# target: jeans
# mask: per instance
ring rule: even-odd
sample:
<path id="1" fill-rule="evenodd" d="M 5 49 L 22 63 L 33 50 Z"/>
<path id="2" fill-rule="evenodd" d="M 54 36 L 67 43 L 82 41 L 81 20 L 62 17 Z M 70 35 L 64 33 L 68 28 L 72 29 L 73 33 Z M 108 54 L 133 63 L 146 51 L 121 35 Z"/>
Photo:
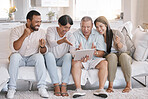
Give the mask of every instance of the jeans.
<path id="1" fill-rule="evenodd" d="M 69 81 L 69 79 L 71 68 L 72 55 L 69 53 L 65 54 L 63 57 L 59 58 L 55 58 L 52 52 L 47 52 L 49 53 L 45 54 L 45 59 L 47 68 L 51 79 L 53 84 L 57 83 L 61 83 L 59 81 L 59 79 L 57 71 L 57 66 L 63 67 L 62 68 L 62 83 L 68 83 Z"/>
<path id="2" fill-rule="evenodd" d="M 16 82 L 18 75 L 18 71 L 19 67 L 24 66 L 35 66 L 35 72 L 37 80 L 38 81 L 37 88 L 44 87 L 46 87 L 46 70 L 45 66 L 44 59 L 43 55 L 39 53 L 29 56 L 25 57 L 26 56 L 22 56 L 18 53 L 15 53 L 11 55 L 10 60 L 9 69 L 10 79 L 8 85 L 9 89 L 16 89 Z"/>

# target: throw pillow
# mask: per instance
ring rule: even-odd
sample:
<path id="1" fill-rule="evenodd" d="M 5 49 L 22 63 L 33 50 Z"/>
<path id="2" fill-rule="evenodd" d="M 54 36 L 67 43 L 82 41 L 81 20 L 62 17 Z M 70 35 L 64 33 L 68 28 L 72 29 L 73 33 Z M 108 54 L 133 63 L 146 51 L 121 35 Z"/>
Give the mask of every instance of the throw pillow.
<path id="1" fill-rule="evenodd" d="M 123 33 L 123 34 L 125 38 L 125 42 L 127 47 L 127 51 L 130 52 L 130 55 L 133 56 L 133 54 L 135 51 L 135 47 L 133 42 L 129 35 L 128 31 L 127 31 L 126 27 L 123 27 L 121 33 Z"/>
<path id="2" fill-rule="evenodd" d="M 141 31 L 140 28 L 137 28 L 133 37 L 134 44 L 136 48 L 135 52 L 133 56 L 135 60 L 140 61 L 145 61 L 147 59 L 148 55 L 148 32 Z"/>

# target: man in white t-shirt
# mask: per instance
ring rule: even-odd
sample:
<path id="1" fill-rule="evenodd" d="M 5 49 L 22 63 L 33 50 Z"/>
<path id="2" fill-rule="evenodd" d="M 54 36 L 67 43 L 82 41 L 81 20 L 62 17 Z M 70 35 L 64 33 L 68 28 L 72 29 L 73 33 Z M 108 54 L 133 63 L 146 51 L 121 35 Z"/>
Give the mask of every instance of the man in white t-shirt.
<path id="1" fill-rule="evenodd" d="M 75 40 L 76 41 L 75 46 L 78 49 L 76 50 L 87 49 L 95 49 L 94 55 L 93 59 L 89 60 L 88 61 L 89 57 L 87 56 L 78 61 L 72 60 L 72 73 L 73 79 L 75 83 L 76 88 L 76 92 L 73 94 L 73 98 L 77 98 L 78 97 L 83 96 L 86 94 L 82 91 L 81 84 L 81 74 L 82 70 L 81 69 L 83 68 L 87 70 L 90 69 L 98 69 L 99 71 L 98 70 L 99 85 L 99 89 L 93 93 L 95 94 L 93 95 L 99 96 L 105 98 L 108 96 L 106 90 L 105 92 L 104 87 L 107 77 L 108 73 L 107 66 L 107 61 L 103 58 L 102 58 L 106 49 L 104 41 L 103 36 L 99 34 L 96 30 L 93 29 L 93 23 L 91 18 L 87 16 L 85 17 L 83 17 L 80 24 L 81 28 L 74 32 Z"/>
<path id="2" fill-rule="evenodd" d="M 18 71 L 19 67 L 24 66 L 35 66 L 35 72 L 38 83 L 37 84 L 38 92 L 41 96 L 42 97 L 49 97 L 48 93 L 46 89 L 46 80 L 45 82 L 46 76 L 46 70 L 45 66 L 44 59 L 43 55 L 40 53 L 45 53 L 47 50 L 46 46 L 45 48 L 45 43 L 46 35 L 44 30 L 40 29 L 39 28 L 41 24 L 41 17 L 40 13 L 34 10 L 31 10 L 27 15 L 26 20 L 27 18 L 27 23 L 21 26 L 17 27 L 13 29 L 10 35 L 10 48 L 12 52 L 10 59 L 9 69 L 10 79 L 8 84 L 8 88 L 9 88 L 7 95 L 7 98 L 13 98 L 16 91 L 16 82 L 18 75 Z"/>

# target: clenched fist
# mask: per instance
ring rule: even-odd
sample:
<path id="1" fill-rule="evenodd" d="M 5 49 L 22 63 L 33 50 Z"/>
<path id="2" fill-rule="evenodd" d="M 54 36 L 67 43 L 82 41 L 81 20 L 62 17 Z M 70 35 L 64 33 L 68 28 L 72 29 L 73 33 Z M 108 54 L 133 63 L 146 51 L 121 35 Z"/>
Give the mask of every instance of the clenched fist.
<path id="1" fill-rule="evenodd" d="M 40 39 L 39 42 L 40 47 L 45 47 L 46 42 L 45 39 Z"/>

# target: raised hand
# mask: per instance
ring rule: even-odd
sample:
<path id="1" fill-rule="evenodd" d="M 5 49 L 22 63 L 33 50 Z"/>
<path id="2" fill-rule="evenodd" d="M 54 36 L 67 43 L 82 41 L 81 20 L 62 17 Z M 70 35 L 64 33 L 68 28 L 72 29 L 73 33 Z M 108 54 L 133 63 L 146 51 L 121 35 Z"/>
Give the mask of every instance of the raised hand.
<path id="1" fill-rule="evenodd" d="M 64 42 L 72 46 L 73 46 L 71 42 L 66 38 L 68 37 L 64 37 L 63 39 L 63 43 Z"/>
<path id="2" fill-rule="evenodd" d="M 80 50 L 84 48 L 82 48 L 82 43 L 81 41 L 79 45 L 77 49 L 76 47 L 76 50 Z"/>
<path id="3" fill-rule="evenodd" d="M 26 37 L 30 35 L 32 31 L 28 28 L 24 29 L 24 34 L 22 34 Z"/>
<path id="4" fill-rule="evenodd" d="M 124 46 L 123 45 L 120 40 L 122 39 L 116 35 L 115 40 L 114 41 L 118 48 L 119 49 L 120 49 Z"/>
<path id="5" fill-rule="evenodd" d="M 41 47 L 45 47 L 46 42 L 45 39 L 41 39 L 39 40 L 39 44 Z"/>
<path id="6" fill-rule="evenodd" d="M 93 41 L 91 49 L 95 49 L 94 54 L 95 55 L 99 54 L 98 53 L 96 50 L 96 45 L 95 47 L 94 43 Z"/>
<path id="7" fill-rule="evenodd" d="M 82 46 L 82 42 L 80 42 L 79 47 L 80 50 L 83 49 Z"/>
<path id="8" fill-rule="evenodd" d="M 96 49 L 96 45 L 95 47 L 94 43 L 93 41 L 91 49 Z"/>
<path id="9" fill-rule="evenodd" d="M 89 56 L 87 55 L 81 59 L 81 62 L 87 62 L 89 60 Z"/>
<path id="10" fill-rule="evenodd" d="M 116 35 L 115 38 L 115 43 L 118 44 L 120 43 L 121 38 L 120 37 Z"/>

